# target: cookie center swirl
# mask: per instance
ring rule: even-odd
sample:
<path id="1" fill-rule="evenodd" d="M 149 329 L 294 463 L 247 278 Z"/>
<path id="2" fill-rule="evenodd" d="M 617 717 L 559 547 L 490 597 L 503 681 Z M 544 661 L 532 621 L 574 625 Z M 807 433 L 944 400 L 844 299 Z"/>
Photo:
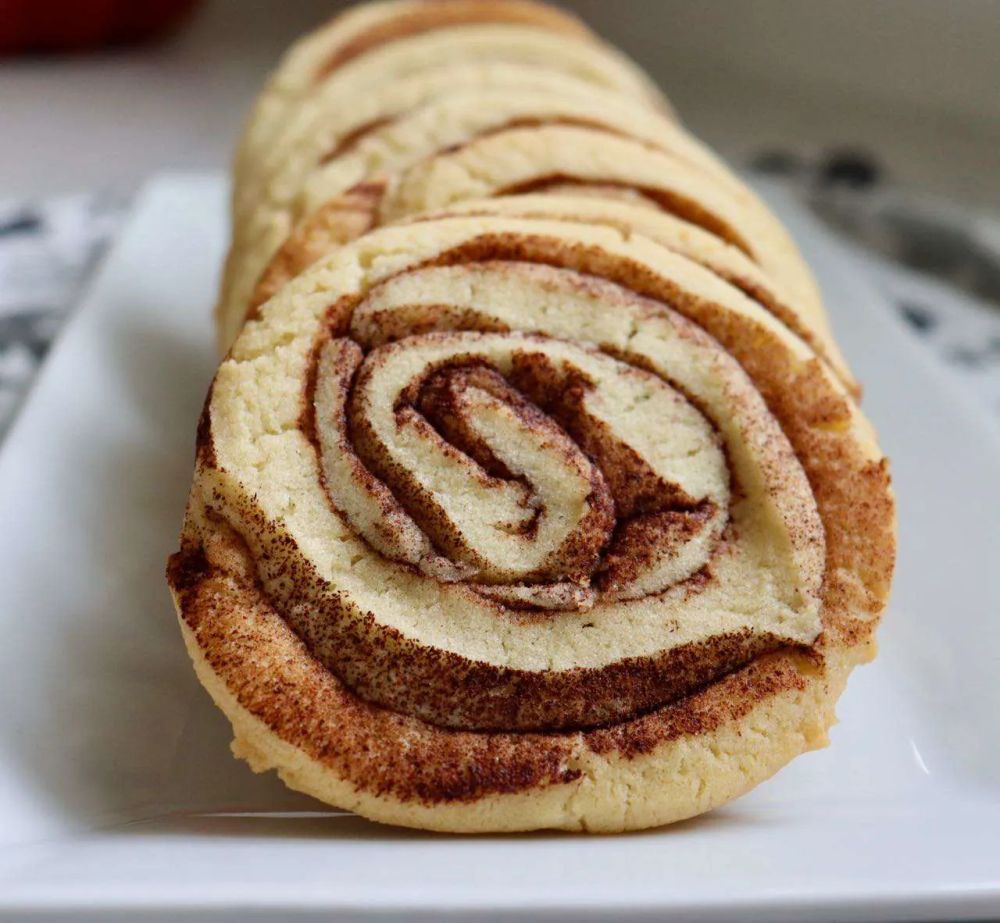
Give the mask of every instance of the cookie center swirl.
<path id="1" fill-rule="evenodd" d="M 599 276 L 538 262 L 491 258 L 480 263 L 459 253 L 454 263 L 378 269 L 382 276 L 328 306 L 303 365 L 281 398 L 307 402 L 294 433 L 263 436 L 244 473 L 248 489 L 280 517 L 280 527 L 252 533 L 262 585 L 315 658 L 362 698 L 452 728 L 526 731 L 592 727 L 632 716 L 693 691 L 764 652 L 816 639 L 824 553 L 822 526 L 802 467 L 751 380 L 717 341 L 662 303 Z M 235 369 L 255 376 L 252 359 Z"/>
<path id="2" fill-rule="evenodd" d="M 729 476 L 718 435 L 703 415 L 666 380 L 579 344 L 538 336 L 467 331 L 409 336 L 364 353 L 362 343 L 334 338 L 321 351 L 317 406 L 324 475 L 335 503 L 360 534 L 384 555 L 442 580 L 471 584 L 480 594 L 514 608 L 587 609 L 601 598 L 628 599 L 662 591 L 703 569 L 727 520 Z"/>

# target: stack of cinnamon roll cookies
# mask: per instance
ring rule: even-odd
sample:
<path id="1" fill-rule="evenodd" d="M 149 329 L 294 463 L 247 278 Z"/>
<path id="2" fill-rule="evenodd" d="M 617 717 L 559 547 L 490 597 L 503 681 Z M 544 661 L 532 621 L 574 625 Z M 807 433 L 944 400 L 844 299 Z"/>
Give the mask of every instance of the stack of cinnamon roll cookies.
<path id="1" fill-rule="evenodd" d="M 886 462 L 858 405 L 859 390 L 833 339 L 812 278 L 785 231 L 751 191 L 683 128 L 647 77 L 568 14 L 527 0 L 393 0 L 350 9 L 293 47 L 259 99 L 236 157 L 232 241 L 217 313 L 225 354 L 200 419 L 195 477 L 180 544 L 167 569 L 185 640 L 200 680 L 234 725 L 234 752 L 257 770 L 275 769 L 289 786 L 378 821 L 444 831 L 631 830 L 688 818 L 744 793 L 802 752 L 823 745 L 850 668 L 870 658 L 894 563 L 894 511 Z"/>

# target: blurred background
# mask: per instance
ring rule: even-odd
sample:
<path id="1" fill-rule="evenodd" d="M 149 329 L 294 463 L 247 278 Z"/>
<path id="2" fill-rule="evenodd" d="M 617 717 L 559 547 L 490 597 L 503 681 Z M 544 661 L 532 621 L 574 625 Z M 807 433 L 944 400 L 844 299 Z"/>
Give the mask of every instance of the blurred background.
<path id="1" fill-rule="evenodd" d="M 738 164 L 776 150 L 812 155 L 844 148 L 872 153 L 898 181 L 978 204 L 1000 205 L 1000 3 L 995 0 L 764 0 L 563 0 L 562 5 L 579 12 L 601 33 L 635 57 L 661 83 L 690 128 Z M 267 73 L 290 41 L 344 4 L 333 0 L 113 0 L 0 0 L 0 47 L 17 47 L 10 35 L 21 31 L 21 48 L 43 45 L 47 5 L 75 9 L 76 16 L 60 15 L 54 45 L 82 45 L 130 35 L 113 21 L 131 15 L 131 32 L 141 34 L 143 21 L 134 11 L 146 11 L 146 24 L 169 18 L 174 6 L 187 14 L 163 43 L 84 54 L 6 57 L 0 65 L 0 194 L 49 193 L 112 184 L 127 188 L 157 170 L 223 168 L 246 110 Z"/>
<path id="2" fill-rule="evenodd" d="M 1000 106 L 1000 0 L 698 0 L 562 0 L 606 37 L 638 60 L 664 88 L 685 122 L 740 169 L 790 186 L 808 205 L 874 256 L 873 270 L 908 322 L 969 380 L 977 396 L 1000 418 Z M 336 0 L 0 0 L 0 433 L 5 408 L 29 375 L 144 179 L 161 170 L 225 170 L 245 113 L 270 69 L 290 42 L 344 5 Z"/>

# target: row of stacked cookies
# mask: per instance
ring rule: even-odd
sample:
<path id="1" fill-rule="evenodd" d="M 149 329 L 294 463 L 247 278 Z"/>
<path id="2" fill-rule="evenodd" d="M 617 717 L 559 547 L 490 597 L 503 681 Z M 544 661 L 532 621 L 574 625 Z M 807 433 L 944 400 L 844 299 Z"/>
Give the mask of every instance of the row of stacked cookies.
<path id="1" fill-rule="evenodd" d="M 783 228 L 752 192 L 683 128 L 647 77 L 568 14 L 527 0 L 392 0 L 351 9 L 293 47 L 259 100 L 236 158 L 231 245 L 217 315 L 225 357 L 201 418 L 196 474 L 180 546 L 168 569 L 185 639 L 201 680 L 235 726 L 235 750 L 257 769 L 276 768 L 289 785 L 378 820 L 442 830 L 633 829 L 690 817 L 744 792 L 800 752 L 822 743 L 850 667 L 867 658 L 892 574 L 895 524 L 886 463 L 857 404 L 858 388 L 837 348 L 809 272 Z"/>
<path id="2" fill-rule="evenodd" d="M 469 200 L 530 193 L 589 195 L 654 208 L 680 220 L 663 230 L 682 251 L 768 299 L 769 306 L 822 349 L 844 371 L 810 275 L 779 223 L 712 153 L 676 123 L 664 98 L 638 68 L 567 14 L 533 2 L 465 0 L 436 3 L 417 1 L 358 6 L 294 47 L 260 98 L 235 161 L 232 242 L 218 312 L 220 336 L 227 347 L 247 314 L 324 253 L 374 227 Z"/>

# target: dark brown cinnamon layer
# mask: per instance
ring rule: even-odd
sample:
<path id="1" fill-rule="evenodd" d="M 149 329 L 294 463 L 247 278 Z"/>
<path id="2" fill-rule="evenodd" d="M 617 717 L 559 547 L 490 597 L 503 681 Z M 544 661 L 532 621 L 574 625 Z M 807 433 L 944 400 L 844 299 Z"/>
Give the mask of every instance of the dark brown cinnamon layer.
<path id="1" fill-rule="evenodd" d="M 211 668 L 236 695 L 240 704 L 285 740 L 352 783 L 360 791 L 428 804 L 471 802 L 490 795 L 526 792 L 579 779 L 575 756 L 582 749 L 631 759 L 652 752 L 657 746 L 687 737 L 709 734 L 725 723 L 740 719 L 762 702 L 785 691 L 804 689 L 803 659 L 784 655 L 764 657 L 695 694 L 636 719 L 585 734 L 446 732 L 408 715 L 375 705 L 354 693 L 314 657 L 253 583 L 253 563 L 231 533 L 219 532 L 205 548 L 191 545 L 172 557 L 167 571 L 184 616 Z"/>
<path id="2" fill-rule="evenodd" d="M 805 341 L 825 360 L 831 361 L 823 339 L 803 316 L 768 284 L 769 272 L 761 272 L 761 256 L 753 239 L 751 227 L 732 217 L 742 213 L 744 205 L 731 200 L 726 215 L 675 189 L 670 182 L 670 169 L 663 168 L 664 183 L 652 185 L 596 175 L 581 176 L 566 172 L 547 172 L 510 184 L 501 183 L 480 193 L 494 198 L 527 195 L 534 193 L 591 194 L 606 198 L 622 198 L 641 203 L 675 217 L 737 249 L 751 262 L 752 275 L 704 263 L 707 267 L 756 300 Z M 373 177 L 323 204 L 313 213 L 302 219 L 262 272 L 247 307 L 251 314 L 298 273 L 332 250 L 384 221 L 383 210 L 399 177 Z M 579 123 L 559 118 L 540 120 L 520 120 L 479 133 L 462 144 L 436 153 L 428 162 L 494 137 L 502 144 L 507 135 L 513 140 L 524 130 L 569 127 L 588 131 L 598 144 L 602 136 L 610 136 L 635 147 L 635 155 L 643 157 L 646 150 L 657 153 L 654 147 L 599 123 Z M 703 167 L 682 157 L 687 172 L 715 183 L 711 174 L 702 174 Z M 837 362 L 837 372 L 850 388 L 857 388 L 846 369 Z M 721 186 L 722 200 L 730 194 Z"/>
<path id="3" fill-rule="evenodd" d="M 318 352 L 322 367 L 312 378 L 321 394 L 315 425 L 332 503 L 384 554 L 443 578 L 442 557 L 455 565 L 451 578 L 478 584 L 517 584 L 518 594 L 487 594 L 517 607 L 544 609 L 555 585 L 602 588 L 620 598 L 661 592 L 705 566 L 726 518 L 717 498 L 696 497 L 658 471 L 591 406 L 605 387 L 625 390 L 636 401 L 655 401 L 678 414 L 679 424 L 703 428 L 703 452 L 717 452 L 718 437 L 704 418 L 656 376 L 562 343 L 513 335 L 465 332 L 414 335 L 374 349 L 366 356 L 350 341 L 334 340 Z M 601 384 L 571 362 L 575 355 L 616 379 Z M 704 547 L 687 567 L 680 563 L 685 544 L 697 538 Z M 652 573 L 664 557 L 678 560 L 670 574 L 657 581 Z M 417 557 L 412 552 L 414 527 L 427 536 Z M 567 609 L 569 596 L 557 592 L 557 609 Z M 322 433 L 331 426 L 336 435 L 327 447 Z M 403 378 L 391 384 L 394 372 L 408 365 Z M 434 548 L 433 566 L 427 565 L 427 546 Z M 338 376 L 335 386 L 325 386 L 327 375 Z M 372 522 L 371 503 L 377 504 L 378 520 Z M 594 598 L 588 594 L 580 599 L 589 608 Z M 414 469 L 404 459 L 420 458 Z M 533 555 L 531 545 L 546 545 Z M 357 509 L 357 492 L 365 508 Z M 722 455 L 713 463 L 722 469 Z"/>
<path id="4" fill-rule="evenodd" d="M 409 303 L 392 294 L 402 275 L 370 290 L 363 300 L 338 302 L 314 350 L 302 426 L 316 448 L 330 505 L 375 555 L 467 593 L 480 606 L 493 607 L 497 618 L 515 622 L 575 614 L 585 635 L 593 609 L 668 593 L 678 600 L 698 595 L 715 580 L 715 556 L 729 554 L 729 491 L 732 480 L 716 429 L 674 384 L 641 363 L 567 340 L 510 332 L 460 292 L 449 295 L 439 274 L 417 268 L 407 276 L 427 296 Z M 236 518 L 248 523 L 264 584 L 282 588 L 275 604 L 318 659 L 364 698 L 441 725 L 460 728 L 538 730 L 591 727 L 618 721 L 674 700 L 788 641 L 766 630 L 716 631 L 710 639 L 672 643 L 663 651 L 570 670 L 530 670 L 483 662 L 408 637 L 373 614 L 360 613 L 301 559 L 291 571 L 281 536 L 252 506 L 244 503 Z M 455 253 L 440 262 L 465 265 L 473 287 L 507 280 L 544 299 L 584 296 L 615 310 L 656 310 L 656 304 L 604 279 L 526 260 L 480 262 Z M 698 457 L 698 475 L 667 476 L 662 457 L 655 465 L 622 424 L 637 413 L 652 413 L 656 422 L 675 417 L 681 473 Z M 700 348 L 711 348 L 711 341 L 677 317 L 678 332 Z"/>

